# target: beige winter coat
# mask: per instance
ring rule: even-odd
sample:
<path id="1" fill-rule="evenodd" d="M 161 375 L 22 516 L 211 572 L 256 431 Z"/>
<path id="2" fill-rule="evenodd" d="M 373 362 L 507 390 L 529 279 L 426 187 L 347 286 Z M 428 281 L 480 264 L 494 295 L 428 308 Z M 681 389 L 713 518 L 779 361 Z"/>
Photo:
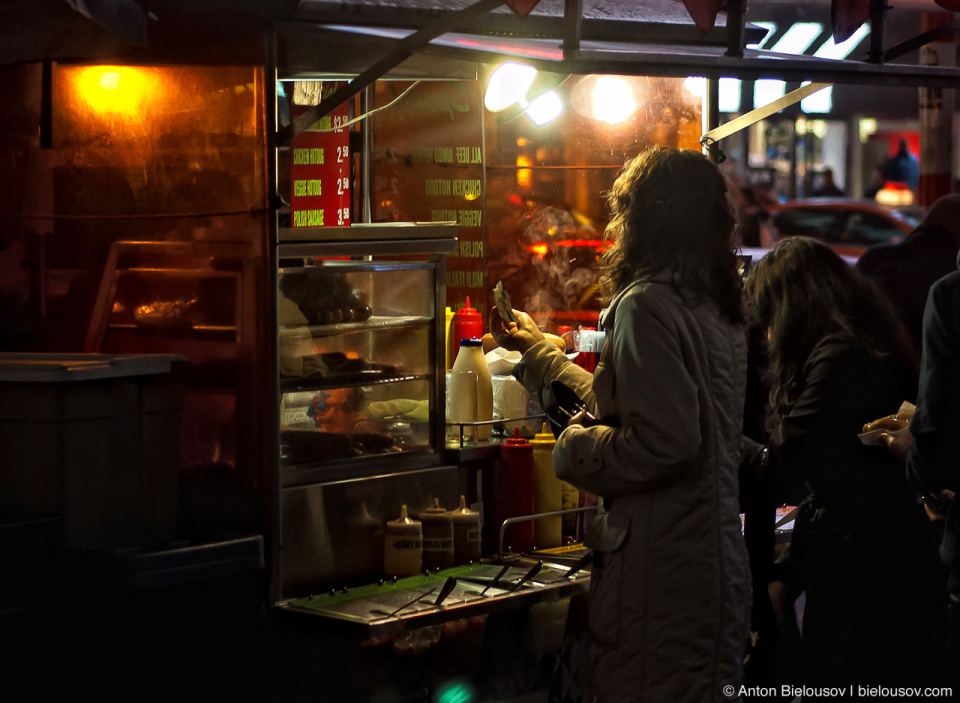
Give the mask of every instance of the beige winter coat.
<path id="1" fill-rule="evenodd" d="M 747 554 L 739 526 L 738 467 L 746 373 L 746 346 L 743 328 L 724 322 L 714 304 L 687 305 L 665 278 L 636 283 L 620 294 L 600 317 L 607 338 L 594 376 L 573 364 L 548 341 L 532 346 L 514 370 L 518 378 L 547 407 L 550 403 L 549 382 L 560 377 L 612 425 L 566 429 L 557 441 L 553 460 L 558 475 L 578 487 L 605 499 L 610 511 L 600 509 L 584 542 L 596 552 L 591 584 L 589 702 L 700 703 L 735 700 L 727 686 L 740 687 L 752 595 Z"/>

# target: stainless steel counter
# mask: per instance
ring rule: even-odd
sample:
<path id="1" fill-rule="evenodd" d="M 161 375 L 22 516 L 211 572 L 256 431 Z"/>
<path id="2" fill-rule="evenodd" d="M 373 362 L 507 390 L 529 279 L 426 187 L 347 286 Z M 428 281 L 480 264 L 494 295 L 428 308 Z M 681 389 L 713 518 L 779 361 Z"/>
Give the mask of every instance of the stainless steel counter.
<path id="1" fill-rule="evenodd" d="M 280 602 L 276 606 L 284 611 L 349 623 L 363 629 L 369 637 L 391 636 L 405 630 L 527 606 L 540 602 L 557 600 L 589 591 L 590 574 L 586 568 L 572 573 L 566 558 L 543 557 L 540 572 L 525 581 L 521 580 L 537 562 L 532 556 L 522 556 L 500 563 L 493 562 L 467 565 L 411 577 Z M 446 584 L 453 587 L 440 603 L 435 602 Z M 509 566 L 498 582 L 493 581 L 504 566 Z"/>

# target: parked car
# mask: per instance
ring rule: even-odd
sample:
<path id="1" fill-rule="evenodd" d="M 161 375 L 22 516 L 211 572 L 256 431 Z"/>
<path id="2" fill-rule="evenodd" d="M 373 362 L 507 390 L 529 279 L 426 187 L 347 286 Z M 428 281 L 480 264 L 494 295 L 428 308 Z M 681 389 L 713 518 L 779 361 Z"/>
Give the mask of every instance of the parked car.
<path id="1" fill-rule="evenodd" d="M 775 237 L 780 238 L 799 235 L 806 235 L 823 241 L 845 257 L 857 258 L 868 247 L 876 243 L 898 241 L 908 234 L 919 224 L 920 216 L 917 212 L 882 206 L 874 201 L 839 198 L 812 198 L 794 200 L 777 206 L 770 211 Z"/>

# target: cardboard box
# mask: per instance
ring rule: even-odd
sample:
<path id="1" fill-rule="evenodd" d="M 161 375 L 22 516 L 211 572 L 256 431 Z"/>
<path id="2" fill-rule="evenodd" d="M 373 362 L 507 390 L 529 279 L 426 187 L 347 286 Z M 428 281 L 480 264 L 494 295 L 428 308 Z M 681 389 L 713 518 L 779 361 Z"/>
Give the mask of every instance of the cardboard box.
<path id="1" fill-rule="evenodd" d="M 176 535 L 180 429 L 184 393 L 185 357 L 173 355 L 37 354 L 0 353 L 0 524 L 62 517 L 64 546 L 70 549 L 110 550 L 129 547 L 151 548 L 171 541 Z"/>

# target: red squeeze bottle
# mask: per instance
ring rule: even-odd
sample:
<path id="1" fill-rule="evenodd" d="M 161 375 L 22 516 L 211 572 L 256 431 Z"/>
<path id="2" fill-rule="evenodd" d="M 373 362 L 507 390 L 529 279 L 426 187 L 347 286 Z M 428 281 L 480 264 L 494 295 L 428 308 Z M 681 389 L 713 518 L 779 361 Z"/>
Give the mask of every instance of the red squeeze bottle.
<path id="1" fill-rule="evenodd" d="M 450 336 L 452 347 L 450 359 L 455 360 L 459 351 L 461 338 L 483 338 L 483 324 L 482 319 L 478 311 L 470 306 L 470 299 L 467 295 L 465 305 L 455 312 L 452 319 Z"/>
<path id="2" fill-rule="evenodd" d="M 526 439 L 519 436 L 519 427 L 514 427 L 514 436 L 501 445 L 498 466 L 495 468 L 499 506 L 495 507 L 497 518 L 495 525 L 499 539 L 499 530 L 503 520 L 515 517 L 533 515 L 535 511 L 535 475 L 533 445 Z M 505 532 L 503 546 L 505 551 L 509 548 L 516 552 L 529 552 L 535 548 L 533 520 L 515 523 L 508 526 Z"/>

